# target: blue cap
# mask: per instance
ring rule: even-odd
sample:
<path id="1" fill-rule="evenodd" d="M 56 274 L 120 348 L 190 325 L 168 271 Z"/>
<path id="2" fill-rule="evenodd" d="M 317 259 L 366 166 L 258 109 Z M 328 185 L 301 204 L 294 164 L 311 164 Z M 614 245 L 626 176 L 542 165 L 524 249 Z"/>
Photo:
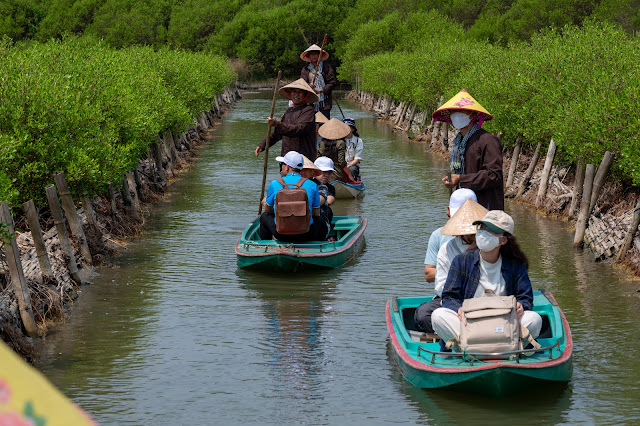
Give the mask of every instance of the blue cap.
<path id="1" fill-rule="evenodd" d="M 357 129 L 355 124 L 355 120 L 352 118 L 345 118 L 341 121 L 346 124 L 352 127 Z"/>

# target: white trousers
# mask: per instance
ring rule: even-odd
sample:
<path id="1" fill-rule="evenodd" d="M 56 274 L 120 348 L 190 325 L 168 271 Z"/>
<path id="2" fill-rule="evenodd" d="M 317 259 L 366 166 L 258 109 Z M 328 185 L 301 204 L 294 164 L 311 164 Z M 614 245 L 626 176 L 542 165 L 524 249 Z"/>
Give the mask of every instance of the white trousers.
<path id="1" fill-rule="evenodd" d="M 448 308 L 442 307 L 433 311 L 431 318 L 434 331 L 442 338 L 445 343 L 453 338 L 459 339 L 461 323 L 456 312 Z M 539 336 L 542 325 L 542 318 L 538 313 L 529 310 L 524 312 L 520 319 L 520 323 L 527 328 L 534 339 Z"/>

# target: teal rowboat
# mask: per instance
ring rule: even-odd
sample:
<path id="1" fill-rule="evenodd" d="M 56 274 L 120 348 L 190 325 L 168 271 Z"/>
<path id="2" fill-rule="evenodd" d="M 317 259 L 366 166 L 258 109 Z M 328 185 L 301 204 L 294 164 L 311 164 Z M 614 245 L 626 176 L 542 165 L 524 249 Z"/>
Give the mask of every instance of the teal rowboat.
<path id="1" fill-rule="evenodd" d="M 365 185 L 361 180 L 356 183 L 348 183 L 336 180 L 330 183 L 334 186 L 336 192 L 335 199 L 352 199 L 364 196 L 365 190 Z"/>
<path id="2" fill-rule="evenodd" d="M 239 268 L 251 268 L 285 272 L 311 269 L 336 268 L 346 263 L 360 251 L 364 243 L 364 233 L 367 223 L 367 219 L 360 216 L 334 216 L 332 222 L 332 230 L 330 235 L 334 237 L 336 241 L 314 241 L 302 243 L 287 243 L 274 240 L 259 240 L 259 217 L 246 228 L 236 244 L 237 264 Z"/>
<path id="3" fill-rule="evenodd" d="M 521 353 L 514 354 L 516 359 L 504 360 L 478 360 L 469 355 L 446 353 L 440 352 L 440 344 L 430 335 L 413 330 L 414 324 L 413 317 L 415 310 L 420 304 L 429 301 L 432 297 L 418 297 L 394 298 L 386 304 L 386 321 L 391 343 L 394 360 L 407 380 L 414 385 L 423 388 L 446 388 L 451 390 L 474 393 L 499 397 L 525 391 L 544 383 L 569 381 L 572 371 L 572 340 L 568 322 L 551 294 L 544 290 L 534 291 L 534 310 L 542 316 L 543 326 L 538 341 L 542 348 L 532 356 L 526 356 Z"/>

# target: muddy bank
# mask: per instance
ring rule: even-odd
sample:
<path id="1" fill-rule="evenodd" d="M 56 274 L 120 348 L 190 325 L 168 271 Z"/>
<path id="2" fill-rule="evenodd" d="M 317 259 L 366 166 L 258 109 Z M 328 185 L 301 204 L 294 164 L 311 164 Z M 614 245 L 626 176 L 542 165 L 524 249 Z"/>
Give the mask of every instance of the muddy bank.
<path id="1" fill-rule="evenodd" d="M 221 116 L 230 109 L 240 96 L 236 87 L 228 87 L 217 95 L 211 109 L 194 118 L 194 124 L 180 134 L 165 133 L 152 143 L 146 156 L 140 159 L 135 170 L 126 174 L 120 187 L 112 187 L 106 193 L 73 201 L 70 205 L 64 205 L 66 197 L 70 199 L 63 173 L 56 176 L 56 186 L 47 187 L 48 194 L 52 190 L 55 205 L 39 206 L 33 207 L 34 222 L 29 222 L 26 214 L 29 210 L 26 202 L 23 210 L 14 207 L 12 218 L 15 230 L 13 243 L 0 245 L 0 338 L 24 358 L 31 361 L 35 356 L 31 336 L 45 334 L 49 323 L 63 320 L 72 307 L 80 286 L 89 284 L 95 275 L 94 267 L 108 261 L 109 257 L 127 245 L 126 241 L 143 231 L 145 221 L 155 202 L 160 201 L 172 184 L 197 156 L 198 149 L 210 139 L 210 132 L 220 121 Z M 65 208 L 63 218 L 57 216 L 56 209 L 62 214 L 55 189 Z M 74 215 L 79 219 L 81 230 L 74 229 Z M 21 292 L 19 280 L 24 287 Z M 35 330 L 30 324 L 34 320 Z M 8 252 L 16 247 L 17 251 Z"/>
<path id="2" fill-rule="evenodd" d="M 603 173 L 601 185 L 596 170 L 607 171 L 604 157 L 601 165 L 586 165 L 579 165 L 555 164 L 552 157 L 548 159 L 536 152 L 535 147 L 524 146 L 504 151 L 505 196 L 536 209 L 542 214 L 573 222 L 577 236 L 573 246 L 591 251 L 595 261 L 606 261 L 618 263 L 628 268 L 633 275 L 640 276 L 640 228 L 637 221 L 640 216 L 640 188 L 605 178 L 607 172 Z M 397 131 L 406 132 L 413 141 L 430 145 L 430 149 L 446 158 L 456 133 L 442 122 L 432 122 L 431 111 L 419 111 L 415 105 L 396 102 L 387 97 L 364 92 L 349 92 L 347 97 L 374 112 L 378 119 L 389 122 Z M 588 191 L 598 193 L 590 200 L 581 196 Z M 590 168 L 593 173 L 587 185 L 588 178 Z M 581 210 L 585 217 L 580 218 Z"/>

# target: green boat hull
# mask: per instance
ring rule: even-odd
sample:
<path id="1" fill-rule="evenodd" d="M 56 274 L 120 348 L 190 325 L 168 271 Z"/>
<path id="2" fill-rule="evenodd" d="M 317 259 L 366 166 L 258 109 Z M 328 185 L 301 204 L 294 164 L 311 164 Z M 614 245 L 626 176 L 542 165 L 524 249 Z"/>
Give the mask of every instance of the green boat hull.
<path id="1" fill-rule="evenodd" d="M 334 216 L 332 223 L 332 234 L 337 240 L 333 242 L 321 241 L 314 241 L 302 243 L 285 243 L 274 240 L 259 240 L 259 217 L 247 227 L 236 244 L 237 264 L 239 268 L 247 268 L 281 272 L 307 271 L 317 269 L 330 269 L 339 267 L 346 263 L 360 251 L 364 244 L 364 232 L 367 223 L 367 219 L 357 216 Z"/>
<path id="2" fill-rule="evenodd" d="M 572 372 L 572 344 L 571 335 L 567 321 L 550 293 L 537 291 L 534 294 L 534 309 L 548 320 L 545 334 L 538 338 L 538 342 L 544 347 L 553 348 L 531 356 L 523 356 L 515 360 L 501 360 L 469 361 L 459 357 L 452 357 L 441 354 L 433 355 L 441 350 L 438 342 L 419 342 L 412 339 L 406 327 L 405 311 L 410 312 L 422 303 L 428 301 L 430 297 L 398 298 L 387 302 L 387 325 L 393 350 L 393 359 L 406 379 L 417 387 L 434 389 L 439 388 L 498 397 L 515 394 L 554 382 L 569 382 Z"/>

